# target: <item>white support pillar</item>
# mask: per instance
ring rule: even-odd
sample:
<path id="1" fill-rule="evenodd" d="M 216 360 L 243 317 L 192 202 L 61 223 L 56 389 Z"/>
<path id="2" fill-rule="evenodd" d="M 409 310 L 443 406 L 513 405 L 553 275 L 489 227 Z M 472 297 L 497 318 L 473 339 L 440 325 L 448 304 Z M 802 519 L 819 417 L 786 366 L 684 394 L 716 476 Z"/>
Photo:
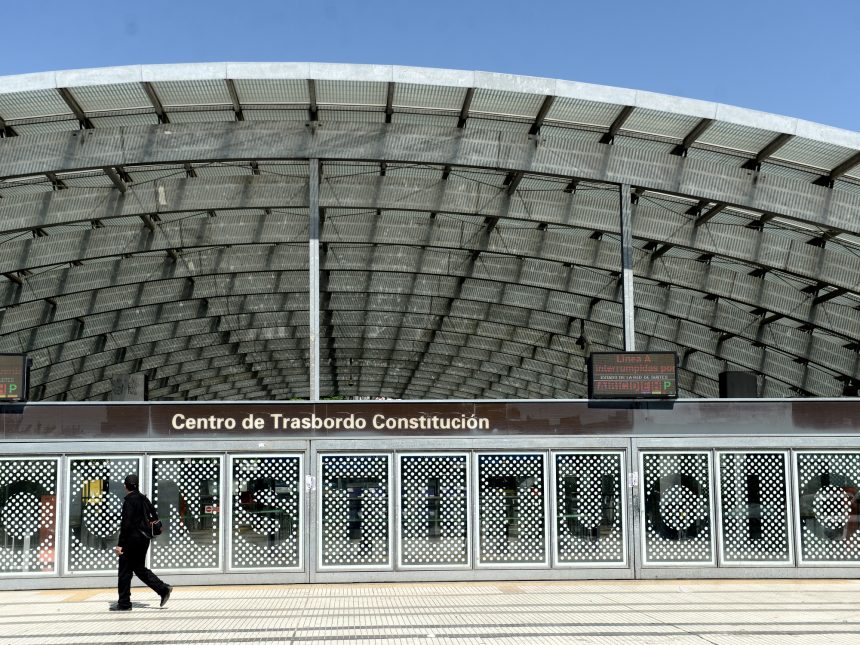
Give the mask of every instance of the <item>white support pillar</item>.
<path id="1" fill-rule="evenodd" d="M 320 394 L 320 352 L 319 345 L 320 315 L 319 272 L 319 246 L 320 224 L 319 195 L 319 159 L 309 159 L 309 261 L 308 265 L 309 277 L 309 397 L 311 401 L 318 401 Z"/>
<path id="2" fill-rule="evenodd" d="M 624 342 L 624 351 L 635 351 L 634 300 L 633 275 L 632 215 L 631 184 L 621 184 L 620 189 L 620 222 L 621 244 L 622 294 Z"/>

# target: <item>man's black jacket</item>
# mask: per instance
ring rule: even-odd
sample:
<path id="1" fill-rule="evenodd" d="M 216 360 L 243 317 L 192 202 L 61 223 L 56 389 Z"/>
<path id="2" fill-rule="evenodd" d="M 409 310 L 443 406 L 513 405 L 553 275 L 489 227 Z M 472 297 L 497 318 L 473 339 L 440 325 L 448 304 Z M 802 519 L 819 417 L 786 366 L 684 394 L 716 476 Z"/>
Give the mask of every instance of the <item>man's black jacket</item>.
<path id="1" fill-rule="evenodd" d="M 125 496 L 122 509 L 120 533 L 117 545 L 125 549 L 133 545 L 140 545 L 149 541 L 147 537 L 141 533 L 141 529 L 146 526 L 155 515 L 151 502 L 142 494 L 138 491 L 131 491 Z"/>

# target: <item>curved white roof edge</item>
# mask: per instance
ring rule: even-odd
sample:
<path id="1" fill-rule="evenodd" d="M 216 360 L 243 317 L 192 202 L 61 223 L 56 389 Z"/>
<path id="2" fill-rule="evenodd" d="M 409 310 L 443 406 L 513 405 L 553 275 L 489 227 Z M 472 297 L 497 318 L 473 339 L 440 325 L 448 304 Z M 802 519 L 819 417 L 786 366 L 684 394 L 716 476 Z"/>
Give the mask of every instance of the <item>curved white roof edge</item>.
<path id="1" fill-rule="evenodd" d="M 199 63 L 140 65 L 45 72 L 0 77 L 0 94 L 48 89 L 141 82 L 236 79 L 304 79 L 410 83 L 421 85 L 465 87 L 546 95 L 638 107 L 652 110 L 711 119 L 737 125 L 793 135 L 820 142 L 860 150 L 860 133 L 796 118 L 718 103 L 651 92 L 556 79 L 486 72 L 386 65 L 280 62 L 259 63 L 243 62 L 221 62 L 217 63 Z"/>

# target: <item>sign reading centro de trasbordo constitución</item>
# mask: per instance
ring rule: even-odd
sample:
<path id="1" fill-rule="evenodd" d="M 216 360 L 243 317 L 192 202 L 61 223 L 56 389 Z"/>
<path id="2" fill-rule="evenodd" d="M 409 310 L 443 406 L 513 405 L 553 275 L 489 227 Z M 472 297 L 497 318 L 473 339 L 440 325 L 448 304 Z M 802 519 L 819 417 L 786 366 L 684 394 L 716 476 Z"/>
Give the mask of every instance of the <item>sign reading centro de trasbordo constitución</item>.
<path id="1" fill-rule="evenodd" d="M 589 373 L 590 398 L 598 399 L 649 398 L 678 398 L 677 379 L 677 355 L 672 352 L 626 352 L 624 353 L 594 353 L 590 355 Z"/>
<path id="2" fill-rule="evenodd" d="M 173 430 L 234 430 L 239 429 L 252 431 L 275 430 L 363 430 L 490 430 L 489 418 L 463 414 L 446 416 L 426 415 L 405 417 L 375 414 L 367 418 L 353 413 L 343 415 L 323 416 L 315 414 L 296 416 L 279 413 L 251 413 L 235 416 L 195 416 L 188 414 L 176 413 L 171 416 L 171 426 Z"/>

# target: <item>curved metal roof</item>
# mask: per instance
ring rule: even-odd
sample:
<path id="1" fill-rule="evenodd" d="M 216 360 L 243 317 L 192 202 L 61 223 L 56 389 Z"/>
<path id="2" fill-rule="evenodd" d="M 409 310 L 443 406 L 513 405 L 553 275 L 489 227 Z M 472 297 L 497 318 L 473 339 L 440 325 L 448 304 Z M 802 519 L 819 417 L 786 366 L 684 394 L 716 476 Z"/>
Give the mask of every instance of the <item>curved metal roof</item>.
<path id="1" fill-rule="evenodd" d="M 307 397 L 319 352 L 319 394 L 423 399 L 585 397 L 584 357 L 591 351 L 624 350 L 626 311 L 629 349 L 678 351 L 683 396 L 716 397 L 718 373 L 728 368 L 755 371 L 762 396 L 839 396 L 860 381 L 860 133 L 714 103 L 574 82 L 484 73 L 385 66 L 221 63 L 82 70 L 0 77 L 0 352 L 28 352 L 34 360 L 31 392 L 42 401 L 108 398 L 113 375 L 146 372 L 152 399 L 273 399 Z"/>

